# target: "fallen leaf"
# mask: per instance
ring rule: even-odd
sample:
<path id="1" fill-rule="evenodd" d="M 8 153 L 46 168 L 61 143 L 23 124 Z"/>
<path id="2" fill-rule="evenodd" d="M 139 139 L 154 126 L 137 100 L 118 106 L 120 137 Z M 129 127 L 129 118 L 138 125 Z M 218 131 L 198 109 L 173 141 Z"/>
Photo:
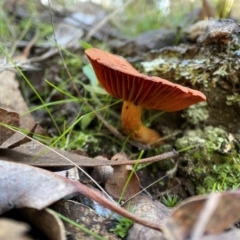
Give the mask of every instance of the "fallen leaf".
<path id="1" fill-rule="evenodd" d="M 137 194 L 140 190 L 140 184 L 139 179 L 137 175 L 133 170 L 132 166 L 130 165 L 121 165 L 119 166 L 112 166 L 114 170 L 110 177 L 106 180 L 105 187 L 106 191 L 112 196 L 119 199 L 121 196 L 121 200 L 126 200 L 132 197 Z M 128 162 L 126 155 L 122 153 L 118 153 L 112 157 L 111 161 L 115 161 L 116 162 L 121 160 L 124 161 Z"/>
<path id="2" fill-rule="evenodd" d="M 67 195 L 78 192 L 95 201 L 115 212 L 141 224 L 143 224 L 154 229 L 161 230 L 161 226 L 157 223 L 149 221 L 146 221 L 125 210 L 109 200 L 102 197 L 102 195 L 90 188 L 76 181 L 72 181 L 68 179 L 42 169 L 37 168 L 22 164 L 3 161 L 0 160 L 0 189 L 4 189 L 0 196 L 0 214 L 13 208 L 19 208 L 28 207 L 35 208 L 40 210 Z"/>
<path id="3" fill-rule="evenodd" d="M 31 240 L 34 238 L 30 238 L 29 236 L 26 236 L 27 232 L 30 230 L 30 226 L 27 224 L 26 223 L 13 220 L 6 218 L 1 218 L 0 221 L 0 239 L 3 240 L 9 239 L 18 240 Z"/>
<path id="4" fill-rule="evenodd" d="M 79 171 L 77 167 L 75 167 L 65 170 L 54 172 L 54 173 L 67 178 L 71 180 L 78 181 L 80 180 Z"/>
<path id="5" fill-rule="evenodd" d="M 120 198 L 120 196 L 122 200 L 126 200 L 132 197 L 137 194 L 140 190 L 140 186 L 139 179 L 136 173 L 131 171 L 133 170 L 131 169 L 126 168 L 126 166 L 113 166 L 114 170 L 113 174 L 112 175 L 107 181 L 105 185 L 105 188 L 108 193 L 115 198 Z M 123 195 L 122 194 L 128 179 L 131 174 L 131 177 L 128 183 Z"/>
<path id="6" fill-rule="evenodd" d="M 18 208 L 29 207 L 38 209 L 42 209 L 52 203 L 62 198 L 71 193 L 76 192 L 76 188 L 71 184 L 70 180 L 64 178 L 48 171 L 32 167 L 22 164 L 15 163 L 3 161 L 0 161 L 0 188 L 5 190 L 1 192 L 0 199 L 0 214 L 13 208 Z"/>
<path id="7" fill-rule="evenodd" d="M 196 228 L 201 221 L 201 217 L 204 213 L 208 217 L 204 219 L 204 225 L 203 234 L 208 235 L 214 234 L 218 234 L 222 232 L 231 226 L 235 223 L 240 219 L 240 190 L 236 190 L 234 191 L 230 191 L 219 193 L 213 193 L 207 196 L 200 196 L 192 197 L 182 202 L 172 213 L 164 225 L 163 230 L 165 235 L 168 240 L 174 239 L 175 240 L 183 240 L 187 239 L 193 235 L 198 229 Z M 213 209 L 206 207 L 213 198 L 216 199 L 214 206 L 212 206 Z"/>
<path id="8" fill-rule="evenodd" d="M 0 145 L 12 136 L 15 132 L 12 130 L 2 125 L 2 124 L 9 125 L 13 127 L 19 127 L 19 125 L 20 117 L 18 113 L 10 111 L 8 111 L 2 108 L 0 108 Z"/>
<path id="9" fill-rule="evenodd" d="M 65 230 L 64 227 L 63 223 L 59 218 L 52 210 L 47 208 L 42 210 L 38 210 L 31 208 L 24 208 L 20 210 L 21 215 L 22 215 L 27 219 L 29 223 L 33 225 L 41 231 L 44 235 L 48 237 L 49 240 L 66 240 Z"/>
<path id="10" fill-rule="evenodd" d="M 92 177 L 100 184 L 105 184 L 107 181 L 112 175 L 114 170 L 112 166 L 96 166 L 95 165 L 94 170 L 91 174 Z M 96 160 L 100 158 L 99 157 L 95 157 Z"/>
<path id="11" fill-rule="evenodd" d="M 96 161 L 96 159 L 91 158 L 79 155 L 54 148 L 50 150 L 36 142 L 29 142 L 13 149 L 0 148 L 0 159 L 15 162 L 23 163 L 40 167 L 71 167 L 75 165 L 88 167 L 114 165 L 133 165 L 137 163 L 151 163 L 171 158 L 178 156 L 178 153 L 174 151 L 165 153 L 155 156 L 139 160 L 130 160 L 126 162 L 125 160 L 114 161 L 110 161 L 104 157 L 100 160 Z M 70 159 L 71 161 L 67 160 Z"/>

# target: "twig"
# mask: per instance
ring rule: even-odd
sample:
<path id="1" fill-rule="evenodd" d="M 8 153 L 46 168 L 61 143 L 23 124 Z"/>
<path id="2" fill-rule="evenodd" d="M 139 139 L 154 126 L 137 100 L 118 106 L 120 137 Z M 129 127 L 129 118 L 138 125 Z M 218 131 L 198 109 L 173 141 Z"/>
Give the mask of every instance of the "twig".
<path id="1" fill-rule="evenodd" d="M 39 34 L 39 31 L 37 30 L 34 36 L 24 49 L 23 52 L 23 54 L 27 59 L 30 53 L 30 51 L 33 46 L 36 42 L 38 38 Z"/>

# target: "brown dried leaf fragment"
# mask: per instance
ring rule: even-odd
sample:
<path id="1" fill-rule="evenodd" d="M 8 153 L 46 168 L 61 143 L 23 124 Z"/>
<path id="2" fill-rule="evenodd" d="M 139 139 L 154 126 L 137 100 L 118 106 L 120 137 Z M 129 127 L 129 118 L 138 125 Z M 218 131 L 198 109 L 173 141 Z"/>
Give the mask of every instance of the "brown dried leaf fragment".
<path id="1" fill-rule="evenodd" d="M 29 142 L 13 149 L 8 149 L 0 148 L 0 158 L 7 161 L 23 163 L 44 168 L 54 168 L 71 167 L 75 165 L 75 164 L 81 166 L 89 167 L 113 165 L 133 165 L 137 163 L 135 162 L 142 163 L 151 163 L 177 157 L 178 155 L 177 151 L 166 152 L 166 153 L 143 159 L 139 160 L 132 160 L 126 161 L 122 160 L 116 161 L 110 161 L 105 158 L 102 158 L 98 161 L 95 159 L 79 155 L 65 151 L 54 148 L 48 149 L 44 146 L 41 145 L 36 142 Z M 71 158 L 71 162 L 67 160 Z"/>
<path id="2" fill-rule="evenodd" d="M 0 145 L 4 142 L 14 134 L 14 131 L 2 125 L 3 124 L 12 126 L 17 127 L 19 127 L 20 123 L 19 124 L 20 118 L 20 117 L 18 113 L 12 111 L 8 111 L 2 108 L 0 108 Z"/>
<path id="3" fill-rule="evenodd" d="M 27 232 L 30 230 L 30 226 L 27 224 L 26 223 L 13 220 L 12 220 L 8 218 L 1 218 L 0 221 L 0 239 L 8 239 L 27 240 L 32 240 L 34 239 L 29 237 L 31 236 L 27 236 Z"/>
<path id="4" fill-rule="evenodd" d="M 65 230 L 64 226 L 62 222 L 55 212 L 48 208 L 41 210 L 39 210 L 31 208 L 24 208 L 20 210 L 19 210 L 22 216 L 23 215 L 25 219 L 27 219 L 29 223 L 30 223 L 39 229 L 46 236 L 51 240 L 66 240 Z"/>
<path id="5" fill-rule="evenodd" d="M 99 183 L 103 183 L 105 184 L 105 188 L 108 193 L 115 198 L 119 199 L 121 196 L 121 199 L 126 200 L 130 198 L 136 194 L 140 191 L 140 185 L 139 180 L 137 175 L 133 170 L 132 166 L 130 165 L 123 165 L 115 166 L 111 165 L 113 166 L 95 166 L 92 175 L 95 180 Z M 109 162 L 109 163 L 116 162 L 128 162 L 127 156 L 123 153 L 118 153 L 113 156 Z M 99 161 L 104 160 L 106 159 L 102 157 L 96 157 L 95 159 Z M 127 186 L 124 192 L 124 194 L 122 197 L 123 191 L 124 189 L 126 184 L 127 184 Z M 128 183 L 128 185 L 127 182 L 130 176 L 132 176 L 131 177 Z"/>
<path id="6" fill-rule="evenodd" d="M 62 198 L 68 195 L 77 191 L 75 186 L 71 185 L 71 181 L 48 171 L 32 167 L 22 164 L 4 161 L 0 161 L 0 189 L 4 189 L 4 191 L 1 191 L 0 198 L 0 214 L 12 209 L 13 208 L 18 208 L 29 207 L 39 209 L 41 209 Z"/>
<path id="7" fill-rule="evenodd" d="M 22 164 L 9 162 L 0 160 L 0 189 L 4 189 L 0 195 L 0 214 L 14 208 L 32 207 L 40 210 L 67 195 L 75 193 L 80 193 L 106 207 L 113 211 L 139 223 L 161 231 L 161 226 L 155 222 L 146 221 L 125 210 L 109 200 L 105 198 L 100 194 L 92 189 L 76 181 L 71 181 L 68 179 L 47 171 L 26 165 Z"/>
<path id="8" fill-rule="evenodd" d="M 137 194 L 140 190 L 140 186 L 139 179 L 137 175 L 133 170 L 132 166 L 130 165 L 121 165 L 119 166 L 112 166 L 114 170 L 112 175 L 107 179 L 105 186 L 106 191 L 111 195 L 116 198 L 120 198 L 122 196 L 121 200 L 126 200 Z M 124 161 L 122 160 L 128 161 L 125 154 L 121 153 L 118 153 L 112 157 L 111 161 Z M 127 183 L 127 186 L 124 192 L 124 189 Z M 128 183 L 128 181 L 129 177 L 130 179 Z"/>
<path id="9" fill-rule="evenodd" d="M 202 239 L 203 236 L 206 235 L 218 234 L 222 232 L 226 229 L 230 227 L 240 219 L 240 190 L 233 191 L 229 191 L 220 193 L 213 193 L 207 196 L 200 196 L 192 197 L 182 202 L 179 207 L 174 210 L 164 225 L 163 231 L 167 239 L 182 240 L 188 239 L 193 237 L 195 239 Z"/>

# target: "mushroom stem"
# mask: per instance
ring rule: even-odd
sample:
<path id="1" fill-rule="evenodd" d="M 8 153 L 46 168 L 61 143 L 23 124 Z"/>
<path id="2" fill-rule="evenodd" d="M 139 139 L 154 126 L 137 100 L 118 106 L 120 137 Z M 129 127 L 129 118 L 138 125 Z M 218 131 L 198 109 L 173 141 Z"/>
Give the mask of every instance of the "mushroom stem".
<path id="1" fill-rule="evenodd" d="M 142 107 L 132 102 L 126 101 L 124 101 L 122 109 L 121 121 L 122 121 L 123 130 L 126 135 L 130 135 L 130 138 L 141 143 L 150 145 L 160 143 L 160 135 L 155 131 L 142 125 L 141 117 L 142 113 Z"/>

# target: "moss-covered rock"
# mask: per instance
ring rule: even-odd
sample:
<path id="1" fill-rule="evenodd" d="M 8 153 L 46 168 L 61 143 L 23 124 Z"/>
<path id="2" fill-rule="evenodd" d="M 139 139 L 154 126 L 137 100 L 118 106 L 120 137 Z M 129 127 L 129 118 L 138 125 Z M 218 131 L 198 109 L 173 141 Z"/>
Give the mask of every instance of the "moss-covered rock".
<path id="1" fill-rule="evenodd" d="M 181 161 L 180 168 L 194 183 L 197 193 L 200 194 L 208 193 L 212 191 L 222 191 L 239 187 L 240 169 L 240 156 L 237 136 L 228 133 L 220 128 L 209 126 L 201 130 L 190 130 L 185 133 L 183 137 L 179 138 L 176 142 L 176 147 L 178 151 L 184 151 L 183 160 Z"/>
<path id="2" fill-rule="evenodd" d="M 209 117 L 204 120 L 206 124 L 218 127 L 220 126 L 231 132 L 237 132 L 240 128 L 240 97 L 240 85 L 239 81 L 240 77 L 240 27 L 234 22 L 230 20 L 220 20 L 218 21 L 212 20 L 193 27 L 188 31 L 188 35 L 192 36 L 194 31 L 199 34 L 193 38 L 197 42 L 193 44 L 183 44 L 179 46 L 164 48 L 149 54 L 150 61 L 141 62 L 146 74 L 156 75 L 161 77 L 183 85 L 192 87 L 202 91 L 206 94 L 208 103 L 206 115 Z"/>

